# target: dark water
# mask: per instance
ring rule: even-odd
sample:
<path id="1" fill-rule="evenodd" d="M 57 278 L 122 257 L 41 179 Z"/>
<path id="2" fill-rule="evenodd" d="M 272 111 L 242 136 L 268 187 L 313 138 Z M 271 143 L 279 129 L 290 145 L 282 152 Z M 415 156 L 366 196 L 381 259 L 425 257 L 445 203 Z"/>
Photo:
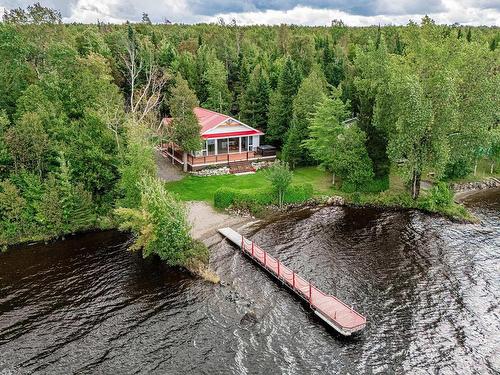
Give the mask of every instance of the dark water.
<path id="1" fill-rule="evenodd" d="M 213 248 L 213 265 L 224 285 L 213 285 L 168 268 L 156 261 L 145 260 L 124 250 L 125 236 L 116 232 L 89 234 L 48 245 L 37 245 L 0 255 L 0 374 L 40 372 L 52 374 L 85 373 L 114 374 L 133 373 L 186 374 L 337 374 L 494 374 L 500 372 L 500 191 L 477 194 L 466 202 L 483 222 L 477 225 L 456 224 L 416 212 L 401 212 L 372 209 L 333 208 L 300 212 L 249 233 L 264 247 L 325 290 L 334 293 L 367 315 L 370 324 L 363 333 L 351 339 L 341 338 L 321 324 L 298 300 L 223 241 Z"/>

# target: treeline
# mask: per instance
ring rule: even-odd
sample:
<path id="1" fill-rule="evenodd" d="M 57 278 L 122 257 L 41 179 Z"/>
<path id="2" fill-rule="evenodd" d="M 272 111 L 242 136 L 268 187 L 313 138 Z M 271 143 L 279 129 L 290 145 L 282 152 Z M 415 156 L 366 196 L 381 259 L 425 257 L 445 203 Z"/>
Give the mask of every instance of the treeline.
<path id="1" fill-rule="evenodd" d="M 404 26 L 351 28 L 337 22 L 330 27 L 206 25 L 152 25 L 148 22 L 119 25 L 62 24 L 59 12 L 36 5 L 26 9 L 7 12 L 0 26 L 0 243 L 10 243 L 33 237 L 48 238 L 87 228 L 106 226 L 117 203 L 124 207 L 138 206 L 141 195 L 135 179 L 142 178 L 137 161 L 137 148 L 131 144 L 129 129 L 136 124 L 144 126 L 156 137 L 169 137 L 193 150 L 200 144 L 193 131 L 168 134 L 159 126 L 161 117 L 177 113 L 185 102 L 177 100 L 182 96 L 207 108 L 230 114 L 266 132 L 266 141 L 282 148 L 282 158 L 294 166 L 321 163 L 351 189 L 361 189 L 374 181 L 386 181 L 391 165 L 397 167 L 418 196 L 417 182 L 426 171 L 448 178 L 468 175 L 482 156 L 498 161 L 499 35 L 498 28 L 435 25 L 429 18 Z M 358 122 L 344 122 L 355 115 Z"/>

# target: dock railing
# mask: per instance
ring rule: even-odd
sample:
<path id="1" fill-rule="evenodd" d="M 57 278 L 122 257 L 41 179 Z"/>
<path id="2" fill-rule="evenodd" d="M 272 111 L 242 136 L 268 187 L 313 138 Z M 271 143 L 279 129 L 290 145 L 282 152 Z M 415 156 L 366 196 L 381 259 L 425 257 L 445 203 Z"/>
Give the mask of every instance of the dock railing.
<path id="1" fill-rule="evenodd" d="M 306 280 L 291 269 L 283 264 L 264 250 L 257 246 L 254 241 L 251 241 L 241 236 L 241 246 L 242 252 L 252 257 L 255 261 L 259 262 L 262 267 L 271 273 L 302 298 L 309 303 L 310 307 L 319 312 L 333 324 L 338 325 L 337 318 L 337 310 L 332 311 L 331 308 L 327 311 L 326 307 L 340 304 L 344 309 L 349 309 L 350 314 L 358 316 L 361 323 L 348 328 L 353 332 L 365 326 L 367 319 L 345 303 L 333 296 L 326 294 L 314 286 L 311 282 Z"/>

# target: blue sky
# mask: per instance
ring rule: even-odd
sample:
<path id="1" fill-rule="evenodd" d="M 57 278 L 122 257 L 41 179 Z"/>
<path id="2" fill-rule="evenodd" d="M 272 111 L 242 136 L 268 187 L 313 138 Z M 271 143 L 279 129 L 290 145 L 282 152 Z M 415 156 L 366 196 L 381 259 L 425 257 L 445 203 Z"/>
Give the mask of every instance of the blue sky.
<path id="1" fill-rule="evenodd" d="M 221 17 L 228 22 L 233 18 L 240 24 L 272 24 L 289 23 L 309 25 L 329 25 L 333 19 L 341 19 L 349 25 L 394 24 L 406 24 L 410 19 L 419 20 L 423 15 L 428 14 L 439 23 L 458 23 L 466 25 L 500 25 L 500 0 L 329 0 L 246 0 L 240 1 L 226 0 L 53 0 L 39 0 L 43 5 L 58 9 L 62 12 L 65 22 L 93 22 L 97 20 L 120 23 L 127 20 L 136 21 L 140 19 L 142 12 L 148 13 L 153 22 L 161 22 L 166 19 L 175 22 L 191 23 L 202 22 L 214 22 Z M 0 0 L 0 8 L 25 7 L 36 0 Z"/>

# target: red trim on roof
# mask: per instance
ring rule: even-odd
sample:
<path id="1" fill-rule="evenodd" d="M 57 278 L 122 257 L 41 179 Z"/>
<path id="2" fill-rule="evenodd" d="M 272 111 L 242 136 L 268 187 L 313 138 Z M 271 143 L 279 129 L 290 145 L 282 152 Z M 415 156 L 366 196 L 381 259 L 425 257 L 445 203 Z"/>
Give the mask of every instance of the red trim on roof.
<path id="1" fill-rule="evenodd" d="M 229 132 L 224 133 L 206 134 L 205 134 L 201 136 L 205 139 L 214 138 L 222 138 L 238 136 L 253 135 L 261 135 L 265 134 L 261 132 L 256 130 L 247 130 L 249 131 Z"/>
<path id="2" fill-rule="evenodd" d="M 250 134 L 259 135 L 265 134 L 239 121 L 232 118 L 232 117 L 199 107 L 195 107 L 193 111 L 197 118 L 201 128 L 199 133 L 205 138 L 214 138 L 227 136 L 228 133 L 210 134 L 204 135 L 204 133 L 215 128 L 219 125 L 229 120 L 238 123 L 242 126 L 252 129 L 245 132 L 251 132 L 252 133 L 239 132 L 235 132 L 232 134 L 239 135 L 252 135 Z M 173 118 L 164 118 L 163 123 L 167 126 L 171 124 Z"/>

